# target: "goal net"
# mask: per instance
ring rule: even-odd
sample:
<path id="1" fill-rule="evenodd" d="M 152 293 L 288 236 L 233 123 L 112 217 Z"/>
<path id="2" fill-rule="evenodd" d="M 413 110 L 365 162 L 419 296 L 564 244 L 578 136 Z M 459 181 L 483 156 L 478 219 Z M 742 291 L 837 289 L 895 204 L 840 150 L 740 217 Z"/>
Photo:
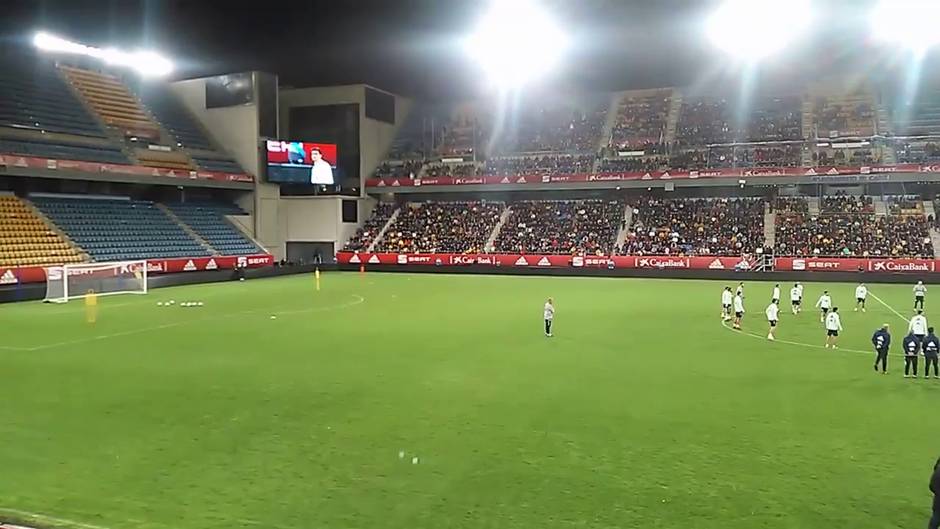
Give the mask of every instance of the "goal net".
<path id="1" fill-rule="evenodd" d="M 117 262 L 72 264 L 46 267 L 47 287 L 45 302 L 65 303 L 70 300 L 83 298 L 91 294 L 98 296 L 121 294 L 146 294 L 148 289 L 147 265 L 145 260 Z"/>

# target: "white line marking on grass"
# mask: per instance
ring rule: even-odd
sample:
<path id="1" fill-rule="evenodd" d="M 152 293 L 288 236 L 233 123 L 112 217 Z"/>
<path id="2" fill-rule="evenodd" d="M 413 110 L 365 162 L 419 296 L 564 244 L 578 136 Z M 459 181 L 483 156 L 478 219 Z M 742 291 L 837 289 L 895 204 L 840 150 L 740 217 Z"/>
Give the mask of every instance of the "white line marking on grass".
<path id="1" fill-rule="evenodd" d="M 311 307 L 293 310 L 247 310 L 234 313 L 175 322 L 114 333 L 67 341 L 59 342 L 32 347 L 22 347 L 0 346 L 1 349 L 30 352 L 42 350 L 68 345 L 72 345 L 155 331 L 208 321 L 223 319 L 243 315 L 269 313 L 281 315 L 338 310 L 349 308 L 364 303 L 366 298 L 357 294 L 351 294 L 356 299 L 352 302 L 326 307 Z"/>
<path id="2" fill-rule="evenodd" d="M 42 525 L 65 525 L 73 527 L 78 527 L 86 529 L 110 529 L 108 527 L 61 518 L 16 509 L 0 507 L 0 514 L 6 513 L 10 515 L 23 518 L 28 522 L 36 522 Z"/>
<path id="3" fill-rule="evenodd" d="M 769 340 L 764 336 L 741 330 L 734 329 L 726 324 L 728 322 L 722 322 L 722 326 L 726 329 L 735 333 L 744 335 L 762 340 L 769 343 L 780 343 L 802 347 L 805 347 L 830 350 L 824 346 L 816 344 L 809 344 L 779 339 Z M 868 355 L 869 356 L 874 356 L 874 351 L 865 351 L 848 348 L 840 348 L 842 347 L 834 349 L 834 351 L 842 351 Z"/>
<path id="4" fill-rule="evenodd" d="M 900 318 L 909 324 L 910 320 L 906 318 L 900 313 L 882 300 L 873 293 L 869 292 L 872 297 L 873 298 Z"/>

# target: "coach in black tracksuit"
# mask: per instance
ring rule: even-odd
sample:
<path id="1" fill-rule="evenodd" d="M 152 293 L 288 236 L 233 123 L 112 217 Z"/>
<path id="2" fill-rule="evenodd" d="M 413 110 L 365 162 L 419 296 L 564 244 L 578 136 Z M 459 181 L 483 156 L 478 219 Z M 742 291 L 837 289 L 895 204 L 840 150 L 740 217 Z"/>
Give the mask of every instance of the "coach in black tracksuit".
<path id="1" fill-rule="evenodd" d="M 940 357 L 940 339 L 934 333 L 934 327 L 928 328 L 928 334 L 924 340 L 922 347 L 925 360 L 924 374 L 925 378 L 929 378 L 931 366 L 933 366 L 934 378 L 940 378 L 940 369 L 938 369 L 938 357 Z"/>
<path id="2" fill-rule="evenodd" d="M 934 494 L 932 510 L 932 516 L 928 524 L 928 529 L 936 529 L 940 528 L 940 459 L 935 463 L 934 471 L 931 478 L 929 486 L 930 491 Z"/>

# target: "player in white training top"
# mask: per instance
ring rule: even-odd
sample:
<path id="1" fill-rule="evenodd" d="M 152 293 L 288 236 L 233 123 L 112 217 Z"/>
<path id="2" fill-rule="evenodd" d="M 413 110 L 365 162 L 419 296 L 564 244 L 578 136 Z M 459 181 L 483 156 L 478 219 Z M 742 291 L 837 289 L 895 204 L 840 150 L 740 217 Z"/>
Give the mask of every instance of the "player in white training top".
<path id="1" fill-rule="evenodd" d="M 924 302 L 927 289 L 922 280 L 917 283 L 913 288 L 914 296 L 914 309 L 924 309 Z"/>
<path id="2" fill-rule="evenodd" d="M 861 309 L 862 313 L 866 311 L 865 305 L 868 292 L 867 288 L 862 282 L 855 288 L 856 305 L 854 311 Z"/>
<path id="3" fill-rule="evenodd" d="M 767 337 L 771 341 L 775 339 L 775 331 L 778 321 L 779 309 L 777 301 L 772 301 L 765 310 L 765 312 L 769 325 L 769 331 Z"/>
<path id="4" fill-rule="evenodd" d="M 546 337 L 552 337 L 552 327 L 554 315 L 555 311 L 552 298 L 548 298 L 544 306 L 544 311 L 545 333 Z"/>
<path id="5" fill-rule="evenodd" d="M 775 284 L 775 285 L 772 292 L 772 302 L 779 304 L 781 292 L 779 284 Z"/>
<path id="6" fill-rule="evenodd" d="M 727 321 L 731 319 L 732 308 L 733 298 L 732 290 L 730 286 L 726 286 L 722 291 L 721 300 L 722 307 L 721 314 L 722 321 Z"/>
<path id="7" fill-rule="evenodd" d="M 928 323 L 927 319 L 923 314 L 923 310 L 917 310 L 916 315 L 912 317 L 909 323 L 909 331 L 916 337 L 918 341 L 922 343 L 928 332 Z"/>
<path id="8" fill-rule="evenodd" d="M 791 288 L 790 292 L 791 306 L 791 310 L 793 313 L 795 315 L 799 313 L 801 309 L 801 302 L 802 294 L 798 284 L 795 284 L 793 288 Z"/>
<path id="9" fill-rule="evenodd" d="M 830 312 L 826 315 L 825 322 L 827 333 L 825 348 L 833 347 L 833 349 L 837 348 L 837 344 L 839 333 L 842 329 L 841 321 L 837 307 L 832 307 Z"/>
<path id="10" fill-rule="evenodd" d="M 735 314 L 733 325 L 734 329 L 741 329 L 741 321 L 743 317 L 745 311 L 743 303 L 743 296 L 740 294 L 734 296 L 733 302 L 733 306 Z"/>
<path id="11" fill-rule="evenodd" d="M 827 314 L 832 307 L 832 300 L 830 296 L 827 291 L 824 291 L 817 302 L 815 306 L 821 310 L 820 322 L 824 322 Z"/>

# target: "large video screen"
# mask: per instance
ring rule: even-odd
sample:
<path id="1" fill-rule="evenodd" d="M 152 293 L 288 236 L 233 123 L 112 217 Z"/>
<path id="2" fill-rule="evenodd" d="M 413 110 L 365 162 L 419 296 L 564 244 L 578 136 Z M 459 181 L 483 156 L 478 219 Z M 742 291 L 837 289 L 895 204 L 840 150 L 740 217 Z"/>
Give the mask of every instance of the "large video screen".
<path id="1" fill-rule="evenodd" d="M 316 185 L 332 185 L 336 183 L 337 177 L 337 146 L 333 144 L 268 140 L 266 144 L 268 181 L 275 183 L 305 184 Z"/>

